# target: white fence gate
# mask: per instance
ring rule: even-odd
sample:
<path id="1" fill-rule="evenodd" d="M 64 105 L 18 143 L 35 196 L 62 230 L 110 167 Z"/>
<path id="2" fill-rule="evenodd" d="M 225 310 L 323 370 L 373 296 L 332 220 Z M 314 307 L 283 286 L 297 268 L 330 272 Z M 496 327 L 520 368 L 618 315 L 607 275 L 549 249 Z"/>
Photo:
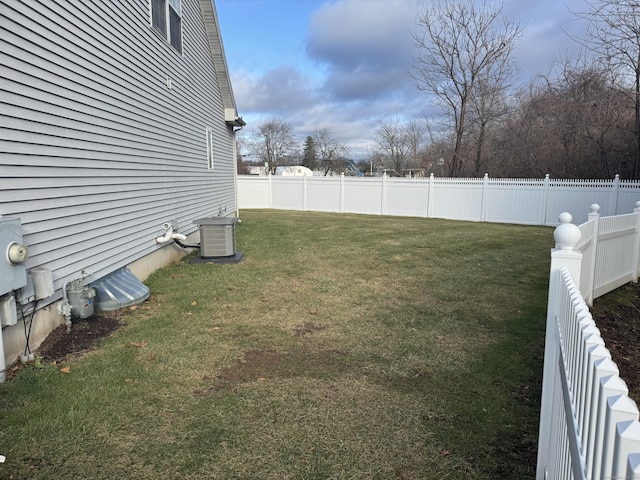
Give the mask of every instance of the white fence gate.
<path id="1" fill-rule="evenodd" d="M 564 211 L 584 212 L 585 218 L 575 218 L 580 222 L 585 221 L 589 206 L 595 201 L 601 206 L 604 214 L 613 215 L 631 211 L 640 194 L 640 182 L 620 180 L 618 176 L 611 180 L 573 180 L 551 179 L 547 176 L 543 179 L 492 179 L 486 175 L 482 178 L 444 178 L 431 176 L 427 178 L 362 177 L 301 177 L 240 175 L 238 179 L 238 208 L 261 208 L 346 213 L 408 216 L 536 225 L 555 225 L 559 214 Z"/>
<path id="2" fill-rule="evenodd" d="M 638 256 L 640 249 L 640 201 L 632 214 L 599 218 L 599 205 L 592 205 L 588 221 L 578 227 L 570 223 L 572 215 L 564 213 L 559 216 L 560 225 L 555 230 L 556 249 L 552 249 L 547 320 L 537 473 L 536 479 L 640 480 L 640 427 L 638 407 L 628 396 L 628 389 L 610 355 L 588 309 L 587 303 L 627 282 L 638 280 Z"/>

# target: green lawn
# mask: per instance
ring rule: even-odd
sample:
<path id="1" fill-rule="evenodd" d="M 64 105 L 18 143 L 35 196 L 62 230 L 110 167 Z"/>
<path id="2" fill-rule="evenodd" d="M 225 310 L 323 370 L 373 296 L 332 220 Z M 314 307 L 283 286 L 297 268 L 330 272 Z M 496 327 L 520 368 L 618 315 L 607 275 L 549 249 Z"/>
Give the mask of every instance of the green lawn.
<path id="1" fill-rule="evenodd" d="M 0 453 L 8 458 L 0 467 L 0 478 L 72 479 L 203 479 L 511 479 L 534 478 L 549 260 L 553 240 L 551 228 L 406 218 L 271 211 L 244 211 L 236 230 L 238 250 L 246 256 L 238 265 L 191 265 L 186 261 L 156 272 L 147 282 L 152 294 L 149 302 L 122 317 L 127 324 L 89 353 L 61 364 L 26 368 L 0 387 Z"/>

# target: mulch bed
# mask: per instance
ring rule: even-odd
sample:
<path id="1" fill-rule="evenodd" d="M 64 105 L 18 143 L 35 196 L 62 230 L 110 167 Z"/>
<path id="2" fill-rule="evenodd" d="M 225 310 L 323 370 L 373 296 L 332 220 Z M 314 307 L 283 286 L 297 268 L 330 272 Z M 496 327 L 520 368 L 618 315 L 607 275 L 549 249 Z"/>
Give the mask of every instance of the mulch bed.
<path id="1" fill-rule="evenodd" d="M 37 356 L 47 362 L 56 362 L 92 350 L 99 339 L 109 335 L 123 324 L 119 319 L 111 316 L 99 314 L 96 314 L 86 319 L 73 319 L 73 325 L 68 333 L 66 326 L 62 325 L 53 330 L 36 351 Z"/>
<path id="2" fill-rule="evenodd" d="M 626 382 L 629 389 L 629 395 L 636 403 L 640 404 L 640 284 L 631 283 L 622 287 L 611 299 L 604 297 L 595 300 L 591 313 L 605 343 L 611 354 L 613 360 L 617 365 L 620 371 L 620 377 Z"/>

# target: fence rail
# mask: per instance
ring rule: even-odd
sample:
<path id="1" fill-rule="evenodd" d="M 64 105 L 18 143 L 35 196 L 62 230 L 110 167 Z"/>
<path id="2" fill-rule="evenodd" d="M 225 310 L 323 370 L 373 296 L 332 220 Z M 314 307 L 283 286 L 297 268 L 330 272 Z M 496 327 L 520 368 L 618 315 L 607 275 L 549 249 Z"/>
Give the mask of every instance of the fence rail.
<path id="1" fill-rule="evenodd" d="M 640 195 L 640 182 L 621 180 L 617 176 L 612 180 L 576 180 L 550 179 L 548 175 L 543 179 L 493 179 L 486 175 L 482 178 L 444 178 L 431 176 L 427 178 L 359 177 L 314 177 L 254 176 L 240 175 L 238 179 L 238 208 L 262 208 L 347 213 L 410 216 L 461 220 L 538 225 L 556 225 L 558 216 L 563 211 L 584 212 L 584 217 L 577 217 L 576 221 L 585 222 L 590 203 L 597 202 L 605 215 L 616 215 L 622 212 L 629 212 Z"/>
<path id="2" fill-rule="evenodd" d="M 628 391 L 589 311 L 587 303 L 629 281 L 638 279 L 638 256 L 640 249 L 640 201 L 632 214 L 600 218 L 598 204 L 592 205 L 587 221 L 579 226 L 573 225 L 571 215 L 564 213 L 559 216 L 560 225 L 555 230 L 556 249 L 552 249 L 549 288 L 537 473 L 537 480 L 554 479 L 608 480 L 615 479 L 640 480 L 640 427 L 638 407 L 628 396 Z"/>

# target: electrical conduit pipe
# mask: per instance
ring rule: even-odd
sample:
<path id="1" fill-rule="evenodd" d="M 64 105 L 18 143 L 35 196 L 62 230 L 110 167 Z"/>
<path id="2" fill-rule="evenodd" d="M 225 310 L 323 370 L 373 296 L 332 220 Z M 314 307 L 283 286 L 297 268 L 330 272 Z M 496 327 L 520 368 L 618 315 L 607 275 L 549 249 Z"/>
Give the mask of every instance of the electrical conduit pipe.
<path id="1" fill-rule="evenodd" d="M 2 334 L 2 329 L 0 326 L 0 383 L 4 382 L 6 379 L 6 366 L 4 348 Z"/>

